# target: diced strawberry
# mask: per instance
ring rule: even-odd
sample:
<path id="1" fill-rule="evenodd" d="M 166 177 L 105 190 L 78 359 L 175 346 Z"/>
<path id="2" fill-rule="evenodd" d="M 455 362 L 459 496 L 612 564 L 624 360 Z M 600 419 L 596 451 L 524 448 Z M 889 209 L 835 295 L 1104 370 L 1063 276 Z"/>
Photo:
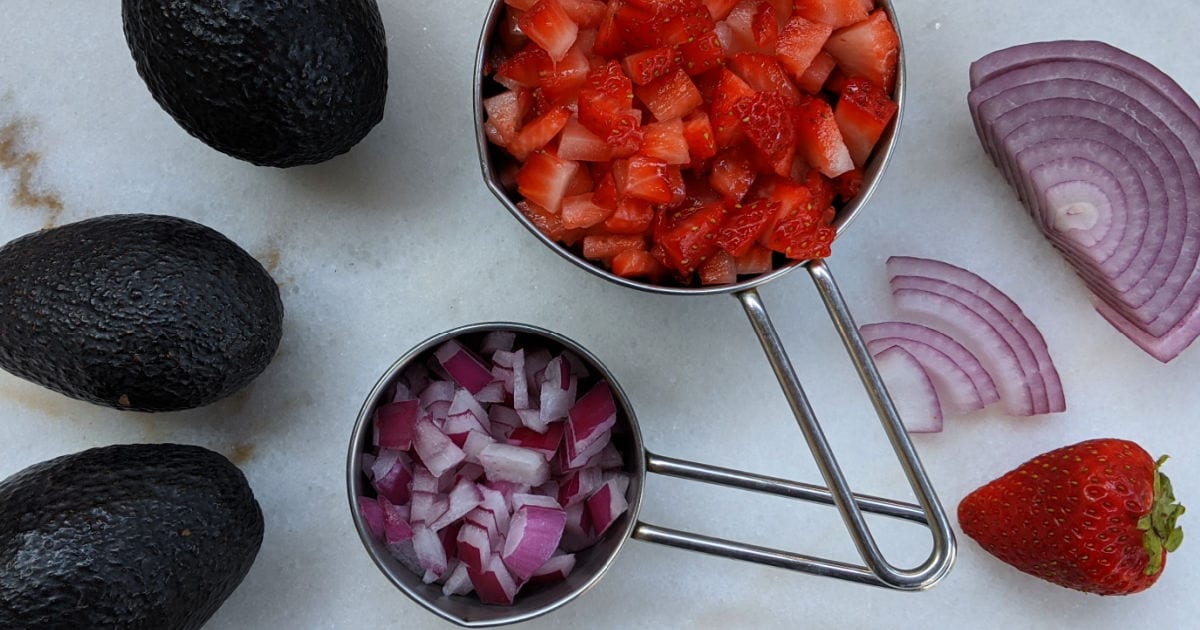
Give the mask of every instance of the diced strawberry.
<path id="1" fill-rule="evenodd" d="M 721 148 L 729 148 L 738 142 L 744 135 L 736 104 L 744 98 L 753 96 L 755 92 L 746 82 L 726 68 L 721 68 L 720 76 L 710 109 L 711 117 L 711 123 L 714 129 L 717 146 Z"/>
<path id="2" fill-rule="evenodd" d="M 827 177 L 835 177 L 853 169 L 854 163 L 845 144 L 831 108 L 828 103 L 819 98 L 812 98 L 794 110 L 799 153 L 805 158 L 807 162 Z"/>
<path id="3" fill-rule="evenodd" d="M 772 251 L 758 244 L 751 246 L 748 252 L 741 256 L 735 257 L 735 266 L 738 275 L 756 275 L 764 273 L 771 270 L 773 266 L 773 255 Z"/>
<path id="4" fill-rule="evenodd" d="M 494 76 L 495 80 L 510 89 L 521 87 L 534 88 L 540 85 L 542 74 L 551 67 L 552 62 L 548 54 L 535 43 L 530 43 L 525 47 L 500 64 Z"/>
<path id="5" fill-rule="evenodd" d="M 495 127 L 501 139 L 498 144 L 506 145 L 514 138 L 521 127 L 522 123 L 532 104 L 532 100 L 528 90 L 521 88 L 514 90 L 508 90 L 502 93 L 483 100 L 483 105 L 487 115 L 487 121 Z"/>
<path id="6" fill-rule="evenodd" d="M 717 246 L 734 257 L 742 256 L 752 248 L 760 237 L 770 221 L 778 214 L 780 207 L 779 202 L 766 199 L 759 199 L 747 204 L 736 206 L 725 225 L 717 232 L 715 240 Z"/>
<path id="7" fill-rule="evenodd" d="M 626 278 L 636 278 L 654 280 L 665 275 L 666 270 L 648 251 L 641 249 L 627 249 L 614 256 L 611 261 L 611 270 L 615 275 Z"/>
<path id="8" fill-rule="evenodd" d="M 641 85 L 646 85 L 672 72 L 679 63 L 678 54 L 674 47 L 666 46 L 642 51 L 626 56 L 622 61 L 623 68 L 634 84 Z"/>
<path id="9" fill-rule="evenodd" d="M 580 195 L 565 197 L 562 202 L 561 214 L 563 227 L 567 229 L 582 228 L 588 228 L 603 222 L 612 214 L 612 210 L 598 205 L 592 202 L 593 193 L 586 193 Z"/>
<path id="10" fill-rule="evenodd" d="M 670 267 L 687 276 L 691 276 L 695 270 L 716 251 L 715 236 L 725 222 L 729 212 L 724 203 L 719 202 L 698 209 L 667 231 L 659 241 Z"/>
<path id="11" fill-rule="evenodd" d="M 799 90 L 794 86 L 781 65 L 773 56 L 757 53 L 743 52 L 731 56 L 729 60 L 729 68 L 755 90 L 762 92 L 776 92 L 787 99 L 790 104 L 797 104 L 802 100 Z"/>
<path id="12" fill-rule="evenodd" d="M 563 103 L 571 101 L 575 101 L 580 90 L 585 84 L 589 73 L 591 69 L 583 42 L 578 42 L 568 50 L 563 60 L 556 63 L 550 63 L 548 68 L 543 69 L 540 87 L 546 99 L 552 103 Z"/>
<path id="13" fill-rule="evenodd" d="M 519 193 L 526 199 L 553 213 L 559 212 L 566 191 L 579 166 L 576 162 L 561 159 L 548 152 L 540 151 L 530 155 L 516 175 Z"/>
<path id="14" fill-rule="evenodd" d="M 819 193 L 812 188 L 792 179 L 773 176 L 768 176 L 763 179 L 755 194 L 759 196 L 778 208 L 774 216 L 768 218 L 758 241 L 762 245 L 766 245 L 770 234 L 777 223 L 786 218 L 795 215 L 800 212 L 810 212 L 819 211 L 820 202 Z"/>
<path id="15" fill-rule="evenodd" d="M 622 4 L 619 0 L 614 0 L 607 3 L 605 13 L 598 26 L 593 53 L 602 57 L 609 58 L 619 56 L 625 53 L 625 44 L 615 20 L 615 14 Z"/>
<path id="16" fill-rule="evenodd" d="M 883 10 L 875 10 L 866 20 L 834 32 L 824 48 L 837 60 L 839 66 L 850 77 L 859 76 L 867 78 L 890 94 L 894 87 L 899 55 L 899 38 Z"/>
<path id="17" fill-rule="evenodd" d="M 686 164 L 691 161 L 688 142 L 684 135 L 684 123 L 678 118 L 667 121 L 648 124 L 643 127 L 644 139 L 640 154 L 661 160 L 669 164 Z"/>
<path id="18" fill-rule="evenodd" d="M 500 51 L 506 54 L 512 54 L 518 51 L 528 44 L 529 40 L 520 29 L 518 21 L 523 11 L 508 9 L 505 13 L 503 21 L 498 29 L 498 39 Z"/>
<path id="19" fill-rule="evenodd" d="M 834 94 L 839 94 L 844 90 L 846 83 L 850 77 L 840 68 L 836 66 L 835 60 L 835 66 L 826 80 L 824 88 L 827 92 Z"/>
<path id="20" fill-rule="evenodd" d="M 898 107 L 881 88 L 867 79 L 858 77 L 849 79 L 838 101 L 835 113 L 835 118 L 855 165 L 859 167 L 864 165 L 887 126 L 895 115 Z"/>
<path id="21" fill-rule="evenodd" d="M 532 153 L 546 146 L 563 128 L 572 115 L 566 107 L 556 107 L 525 125 L 506 146 L 507 150 L 519 160 L 524 160 Z"/>
<path id="22" fill-rule="evenodd" d="M 718 21 L 724 20 L 740 0 L 701 0 L 710 13 L 713 20 Z"/>
<path id="23" fill-rule="evenodd" d="M 757 149 L 762 160 L 781 176 L 790 175 L 793 157 L 796 149 L 796 133 L 793 120 L 793 112 L 786 99 L 776 92 L 758 92 L 752 97 L 740 101 L 737 108 L 746 134 L 752 146 Z"/>
<path id="24" fill-rule="evenodd" d="M 813 193 L 813 202 L 816 207 L 823 208 L 827 211 L 831 209 L 835 193 L 834 182 L 815 169 L 810 169 L 802 181 L 805 186 Z M 832 222 L 833 216 L 831 213 L 822 220 L 826 223 Z"/>
<path id="25" fill-rule="evenodd" d="M 789 74 L 798 82 L 802 81 L 806 72 L 822 49 L 832 32 L 832 27 L 826 24 L 810 21 L 797 14 L 790 19 L 780 32 L 776 46 L 778 61 Z"/>
<path id="26" fill-rule="evenodd" d="M 697 270 L 701 285 L 713 285 L 732 284 L 737 281 L 737 272 L 736 263 L 733 256 L 724 251 L 718 250 L 703 263 Z"/>
<path id="27" fill-rule="evenodd" d="M 562 7 L 571 19 L 582 29 L 594 29 L 600 25 L 607 11 L 605 3 L 600 0 L 559 0 Z"/>
<path id="28" fill-rule="evenodd" d="M 585 89 L 581 92 L 578 104 L 578 119 L 586 128 L 605 140 L 612 150 L 614 156 L 626 156 L 636 152 L 642 144 L 641 114 L 638 110 L 631 108 L 623 108 L 613 99 L 592 93 Z"/>
<path id="29" fill-rule="evenodd" d="M 508 6 L 521 11 L 526 11 L 531 8 L 536 4 L 537 0 L 504 0 L 504 3 Z"/>
<path id="30" fill-rule="evenodd" d="M 614 22 L 628 53 L 648 49 L 664 45 L 660 32 L 656 27 L 655 13 L 653 8 L 637 6 L 629 2 L 622 2 L 616 10 L 614 17 Z"/>
<path id="31" fill-rule="evenodd" d="M 862 170 L 856 169 L 843 174 L 834 179 L 834 188 L 837 196 L 844 201 L 848 201 L 858 196 L 861 189 L 864 174 Z"/>
<path id="32" fill-rule="evenodd" d="M 483 125 L 484 133 L 487 140 L 493 144 L 503 147 L 511 138 L 503 136 L 493 123 L 489 121 L 485 121 Z"/>
<path id="33" fill-rule="evenodd" d="M 555 61 L 561 61 L 575 41 L 580 29 L 563 8 L 558 0 L 539 0 L 517 21 L 522 32 L 549 54 L 550 58 Z"/>
<path id="34" fill-rule="evenodd" d="M 582 249 L 584 257 L 590 260 L 609 260 L 624 251 L 632 249 L 645 250 L 646 246 L 644 237 L 637 235 L 587 235 L 582 240 Z"/>
<path id="35" fill-rule="evenodd" d="M 577 117 L 571 117 L 561 131 L 557 153 L 560 158 L 577 161 L 606 162 L 612 159 L 612 148 L 601 138 L 593 133 L 580 123 Z"/>
<path id="36" fill-rule="evenodd" d="M 594 183 L 587 168 L 578 168 L 568 184 L 567 188 L 564 192 L 564 197 L 593 192 L 594 187 Z"/>
<path id="37" fill-rule="evenodd" d="M 722 65 L 725 60 L 725 53 L 718 36 L 715 31 L 710 31 L 678 46 L 681 66 L 689 75 L 695 76 Z"/>
<path id="38" fill-rule="evenodd" d="M 715 137 L 707 114 L 702 111 L 693 113 L 683 121 L 683 134 L 687 143 L 689 155 L 694 162 L 706 160 L 716 155 L 717 149 Z"/>
<path id="39" fill-rule="evenodd" d="M 810 65 L 797 80 L 797 86 L 803 91 L 810 94 L 819 94 L 836 67 L 836 60 L 826 52 L 820 51 Z"/>
<path id="40" fill-rule="evenodd" d="M 756 171 L 753 158 L 739 146 L 724 151 L 716 156 L 713 161 L 709 181 L 713 189 L 733 201 L 740 201 L 749 190 L 756 178 Z"/>
<path id="41" fill-rule="evenodd" d="M 779 35 L 779 26 L 776 11 L 773 5 L 764 0 L 759 3 L 751 20 L 751 33 L 756 45 L 761 48 L 774 49 Z"/>
<path id="42" fill-rule="evenodd" d="M 864 7 L 862 0 L 793 0 L 793 14 L 801 16 L 808 20 L 827 24 L 836 29 L 851 25 L 867 18 L 869 9 Z"/>
<path id="43" fill-rule="evenodd" d="M 651 202 L 633 197 L 625 197 L 618 202 L 615 211 L 604 221 L 604 226 L 611 234 L 642 234 L 649 230 L 655 215 L 654 207 Z"/>
<path id="44" fill-rule="evenodd" d="M 793 4 L 792 0 L 764 0 L 771 4 L 774 10 L 775 15 L 777 19 L 779 28 L 783 27 L 791 17 L 793 10 Z"/>
<path id="45" fill-rule="evenodd" d="M 639 155 L 627 159 L 614 161 L 613 173 L 619 195 L 630 196 L 656 203 L 670 203 L 673 197 L 673 187 L 668 175 L 668 165 L 663 161 Z"/>
<path id="46" fill-rule="evenodd" d="M 760 46 L 755 38 L 754 17 L 762 0 L 742 0 L 733 9 L 722 23 L 728 34 L 728 38 L 723 40 L 727 55 L 731 56 L 743 52 L 751 52 L 769 54 L 774 52 L 774 47 Z"/>
<path id="47" fill-rule="evenodd" d="M 688 192 L 685 180 L 683 176 L 681 165 L 668 165 L 667 170 L 667 180 L 672 194 L 671 199 L 667 204 L 670 207 L 678 207 L 687 202 Z"/>
<path id="48" fill-rule="evenodd" d="M 587 76 L 587 88 L 601 96 L 615 100 L 619 106 L 626 109 L 632 107 L 634 98 L 632 82 L 624 73 L 619 62 L 613 60 L 597 65 Z"/>
<path id="49" fill-rule="evenodd" d="M 800 216 L 792 217 L 779 222 L 769 236 L 767 246 L 794 260 L 808 260 L 816 258 L 824 258 L 830 256 L 830 246 L 835 235 L 834 229 L 814 221 L 808 215 L 802 214 Z"/>
<path id="50" fill-rule="evenodd" d="M 657 120 L 663 121 L 686 116 L 703 103 L 702 95 L 684 70 L 676 70 L 670 74 L 644 86 L 636 86 L 633 91 L 641 101 Z"/>
<path id="51" fill-rule="evenodd" d="M 517 203 L 518 210 L 541 232 L 551 240 L 564 242 L 569 245 L 579 238 L 579 231 L 567 231 L 563 226 L 559 215 L 526 200 Z"/>

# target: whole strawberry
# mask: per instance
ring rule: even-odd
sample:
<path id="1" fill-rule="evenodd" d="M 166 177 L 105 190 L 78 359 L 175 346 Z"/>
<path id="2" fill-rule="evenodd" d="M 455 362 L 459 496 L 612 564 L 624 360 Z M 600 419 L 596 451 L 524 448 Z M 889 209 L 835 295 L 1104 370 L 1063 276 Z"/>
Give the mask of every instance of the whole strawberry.
<path id="1" fill-rule="evenodd" d="M 1158 470 L 1167 457 L 1155 461 L 1137 443 L 1116 439 L 1096 439 L 1054 450 L 1037 457 L 971 493 L 958 506 L 958 518 L 963 531 L 994 556 L 1020 570 L 1065 587 L 1103 595 L 1133 594 L 1151 586 L 1163 572 L 1167 552 L 1177 549 L 1184 535 L 1175 523 L 1184 512 L 1184 507 L 1176 503 L 1169 479 Z"/>

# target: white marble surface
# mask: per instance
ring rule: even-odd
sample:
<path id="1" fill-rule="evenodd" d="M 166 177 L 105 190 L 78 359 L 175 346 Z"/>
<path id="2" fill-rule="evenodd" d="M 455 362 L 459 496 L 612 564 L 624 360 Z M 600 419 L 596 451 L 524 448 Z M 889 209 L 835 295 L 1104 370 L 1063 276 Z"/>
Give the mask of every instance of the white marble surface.
<path id="1" fill-rule="evenodd" d="M 356 150 L 327 164 L 287 171 L 261 169 L 223 156 L 186 135 L 152 100 L 134 69 L 122 35 L 118 2 L 0 2 L 0 124 L 15 138 L 0 174 L 0 242 L 40 228 L 108 213 L 161 212 L 197 219 L 229 235 L 270 266 L 282 287 L 287 313 L 282 350 L 264 375 L 243 393 L 206 409 L 161 416 L 120 413 L 72 401 L 0 372 L 0 478 L 49 457 L 99 445 L 140 441 L 192 441 L 228 453 L 243 466 L 267 514 L 266 543 L 245 582 L 210 622 L 209 629 L 431 627 L 445 625 L 395 591 L 364 554 L 349 520 L 343 475 L 346 440 L 359 406 L 377 377 L 398 355 L 428 336 L 463 323 L 512 319 L 556 329 L 594 350 L 613 370 L 635 404 L 649 446 L 660 452 L 806 480 L 818 478 L 739 305 L 728 297 L 683 299 L 642 294 L 610 285 L 564 262 L 537 242 L 489 196 L 478 176 L 470 105 L 472 60 L 484 3 L 381 1 L 389 42 L 392 81 L 386 118 Z M 971 267 L 1011 294 L 1044 331 L 1068 391 L 1067 413 L 1017 421 L 993 412 L 949 420 L 944 434 L 917 437 L 918 447 L 949 510 L 971 489 L 1040 451 L 1095 436 L 1121 436 L 1174 455 L 1169 469 L 1184 500 L 1200 498 L 1199 349 L 1193 348 L 1165 367 L 1132 346 L 1090 309 L 1082 286 L 1036 231 L 977 144 L 965 105 L 968 63 L 995 48 L 1026 41 L 1062 38 L 1104 39 L 1155 62 L 1193 94 L 1200 94 L 1200 66 L 1193 55 L 1200 5 L 1160 0 L 1006 0 L 990 3 L 901 0 L 899 11 L 908 50 L 910 89 L 899 154 L 866 213 L 836 245 L 832 265 L 861 323 L 891 317 L 882 262 L 891 253 L 939 257 Z M 1060 589 L 1015 572 L 963 538 L 953 574 L 928 593 L 900 594 L 632 542 L 599 586 L 564 609 L 528 625 L 545 628 L 642 627 L 935 627 L 1020 628 L 1188 626 L 1200 611 L 1192 586 L 1200 581 L 1199 544 L 1184 544 L 1153 591 L 1130 598 L 1098 598 Z M 801 271 L 762 290 L 850 478 L 860 491 L 907 496 L 811 284 Z M 652 479 L 642 516 L 650 521 L 852 559 L 854 554 L 831 510 Z M 927 554 L 927 539 L 917 527 L 881 525 L 883 544 L 902 562 L 915 564 Z"/>

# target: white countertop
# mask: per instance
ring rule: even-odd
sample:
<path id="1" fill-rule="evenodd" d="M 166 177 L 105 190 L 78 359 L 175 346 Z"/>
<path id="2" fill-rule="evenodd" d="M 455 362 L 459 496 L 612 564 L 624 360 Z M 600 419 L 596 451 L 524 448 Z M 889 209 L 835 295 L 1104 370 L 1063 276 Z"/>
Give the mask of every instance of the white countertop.
<path id="1" fill-rule="evenodd" d="M 228 235 L 269 266 L 281 286 L 287 313 L 281 351 L 266 372 L 244 392 L 206 409 L 154 416 L 113 411 L 74 401 L 0 372 L 0 478 L 41 460 L 95 446 L 142 441 L 195 442 L 231 455 L 245 470 L 265 511 L 266 537 L 255 566 L 207 628 L 432 628 L 446 625 L 394 589 L 364 553 L 349 518 L 343 471 L 346 445 L 358 408 L 378 376 L 394 359 L 430 335 L 467 323 L 508 319 L 543 326 L 570 336 L 597 354 L 617 376 L 636 408 L 648 447 L 660 453 L 814 482 L 820 479 L 739 304 L 729 297 L 671 298 L 622 289 L 567 264 L 525 231 L 486 191 L 479 175 L 471 112 L 471 66 L 485 6 L 483 2 L 380 2 L 389 39 L 390 89 L 386 119 L 353 152 L 322 165 L 285 171 L 257 168 L 215 152 L 187 135 L 155 104 L 135 70 L 123 37 L 118 2 L 0 2 L 0 128 L 8 128 L 25 160 L 0 166 L 0 243 L 45 226 L 111 213 L 156 212 L 196 219 Z M 969 267 L 1009 293 L 1042 329 L 1067 389 L 1067 413 L 1014 420 L 995 411 L 948 419 L 945 433 L 916 437 L 921 455 L 950 514 L 968 491 L 1044 450 L 1093 437 L 1125 437 L 1174 456 L 1167 468 L 1184 503 L 1200 500 L 1199 347 L 1164 366 L 1126 341 L 1091 309 L 1082 285 L 1039 233 L 978 145 L 965 104 L 968 64 L 989 51 L 1020 42 L 1065 38 L 1106 40 L 1158 65 L 1194 95 L 1200 95 L 1200 67 L 1194 54 L 1200 5 L 1159 0 L 1011 0 L 995 3 L 900 0 L 898 9 L 907 48 L 909 101 L 897 156 L 869 207 L 836 245 L 831 264 L 860 323 L 892 318 L 882 261 L 892 254 L 931 256 Z M 1003 565 L 962 536 L 954 572 L 928 593 L 898 593 L 632 542 L 593 591 L 529 627 L 848 628 L 1187 627 L 1200 611 L 1192 586 L 1200 581 L 1200 543 L 1184 544 L 1152 591 L 1128 598 L 1098 598 L 1051 586 Z M 855 489 L 904 498 L 907 490 L 814 290 L 801 270 L 761 290 Z M 854 552 L 831 509 L 655 478 L 648 483 L 641 517 L 650 522 L 854 560 Z M 929 551 L 924 530 L 878 520 L 882 544 L 901 564 L 916 565 Z"/>

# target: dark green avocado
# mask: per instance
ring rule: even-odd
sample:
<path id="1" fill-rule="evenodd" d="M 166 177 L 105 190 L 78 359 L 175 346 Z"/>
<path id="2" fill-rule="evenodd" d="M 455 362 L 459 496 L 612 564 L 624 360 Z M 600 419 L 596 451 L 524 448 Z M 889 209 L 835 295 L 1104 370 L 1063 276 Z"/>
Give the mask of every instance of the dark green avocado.
<path id="1" fill-rule="evenodd" d="M 263 537 L 262 513 L 243 474 L 223 456 L 200 447 L 169 444 L 141 444 L 97 448 L 34 465 L 0 483 L 0 628 L 31 630 L 168 630 L 200 628 L 240 584 L 254 562 Z"/>
<path id="2" fill-rule="evenodd" d="M 184 410 L 212 403 L 244 387 L 267 367 L 281 340 L 283 308 L 277 286 L 261 264 L 236 244 L 208 227 L 176 217 L 152 215 L 113 215 L 83 221 L 24 236 L 0 248 L 0 368 L 77 399 L 117 408 L 142 411 Z"/>
<path id="3" fill-rule="evenodd" d="M 154 98 L 185 130 L 217 150 L 258 165 L 284 167 L 321 162 L 351 149 L 382 119 L 387 91 L 387 55 L 384 29 L 376 0 L 122 0 L 122 13 L 126 38 L 136 65 Z"/>

